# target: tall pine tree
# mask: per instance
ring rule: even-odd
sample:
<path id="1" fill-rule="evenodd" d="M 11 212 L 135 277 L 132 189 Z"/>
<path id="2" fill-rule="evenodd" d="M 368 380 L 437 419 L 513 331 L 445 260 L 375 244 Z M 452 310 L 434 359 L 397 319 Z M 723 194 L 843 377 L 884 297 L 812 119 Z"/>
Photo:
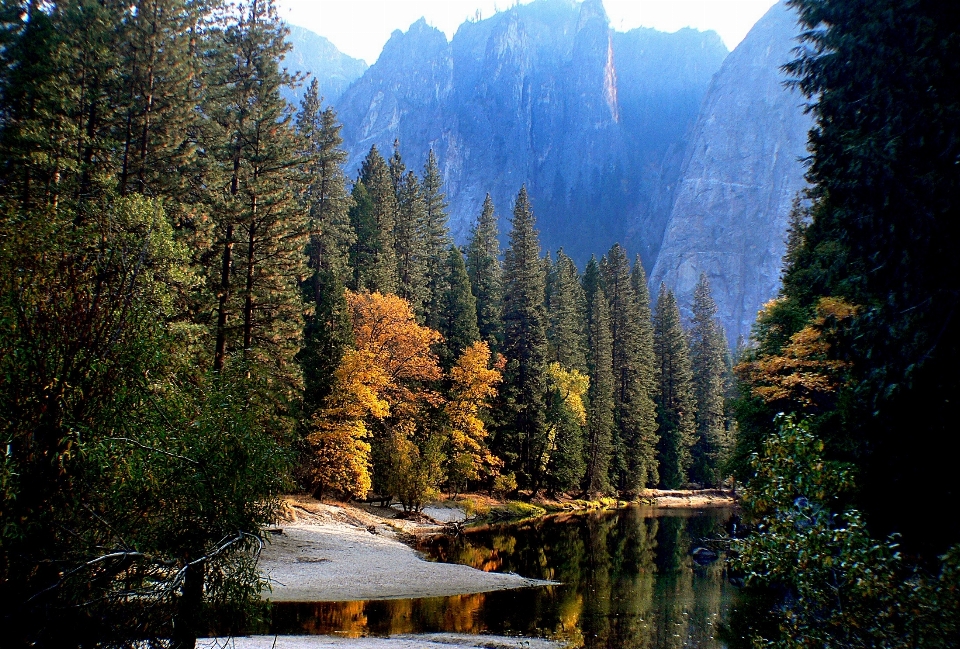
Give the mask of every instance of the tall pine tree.
<path id="1" fill-rule="evenodd" d="M 425 219 L 425 206 L 419 181 L 413 172 L 407 172 L 398 182 L 398 207 L 394 229 L 397 274 L 396 283 L 396 293 L 409 302 L 419 321 L 424 322 L 428 298 L 428 266 L 431 261 L 427 259 L 423 231 Z M 395 159 L 391 161 L 391 170 L 402 165 L 395 153 Z"/>
<path id="2" fill-rule="evenodd" d="M 476 315 L 476 302 L 473 296 L 462 253 L 456 246 L 451 246 L 448 251 L 445 267 L 445 292 L 441 301 L 441 311 L 438 318 L 439 330 L 444 339 L 441 344 L 438 355 L 443 369 L 449 370 L 467 348 L 480 339 Z"/>
<path id="3" fill-rule="evenodd" d="M 716 318 L 717 310 L 706 274 L 701 275 L 694 292 L 692 325 L 689 333 L 690 351 L 696 412 L 696 441 L 692 450 L 693 461 L 690 478 L 695 482 L 713 486 L 718 484 L 721 478 L 720 470 L 728 445 L 726 431 L 725 405 L 727 348 L 724 333 Z"/>
<path id="4" fill-rule="evenodd" d="M 611 467 L 611 478 L 615 486 L 622 491 L 635 493 L 649 484 L 658 471 L 653 464 L 651 437 L 653 404 L 644 384 L 644 370 L 641 344 L 643 320 L 631 275 L 630 263 L 625 251 L 619 244 L 615 244 L 601 263 L 604 288 L 610 304 L 610 322 L 612 341 L 612 366 L 614 378 L 615 426 L 614 441 L 614 461 Z"/>
<path id="5" fill-rule="evenodd" d="M 639 375 L 642 395 L 637 412 L 639 422 L 640 442 L 638 449 L 638 462 L 643 464 L 646 475 L 646 483 L 637 483 L 652 487 L 660 482 L 657 454 L 657 445 L 659 440 L 655 397 L 657 393 L 656 364 L 654 349 L 654 336 L 650 296 L 645 273 L 641 258 L 637 255 L 632 269 L 631 280 L 637 304 L 635 313 L 637 318 Z"/>
<path id="6" fill-rule="evenodd" d="M 584 489 L 588 494 L 606 493 L 610 490 L 609 471 L 613 450 L 612 440 L 614 427 L 614 375 L 612 369 L 612 342 L 610 326 L 609 304 L 603 289 L 599 264 L 593 256 L 585 269 L 583 280 L 585 299 L 589 305 L 587 321 L 588 345 L 587 363 L 590 382 L 585 456 L 586 462 Z"/>
<path id="7" fill-rule="evenodd" d="M 548 356 L 550 361 L 559 362 L 564 369 L 586 372 L 586 324 L 584 319 L 587 309 L 583 290 L 575 263 L 562 250 L 558 252 L 556 263 L 553 265 L 549 284 L 547 308 L 548 312 Z"/>
<path id="8" fill-rule="evenodd" d="M 294 358 L 300 346 L 303 307 L 298 280 L 306 275 L 304 250 L 308 233 L 306 211 L 290 188 L 298 185 L 298 139 L 291 123 L 292 115 L 279 92 L 293 81 L 278 65 L 290 46 L 284 41 L 287 30 L 271 1 L 234 6 L 223 29 L 216 83 L 223 93 L 216 100 L 214 118 L 220 129 L 220 145 L 215 151 L 225 182 L 217 215 L 217 250 L 221 263 L 212 278 L 218 294 L 214 368 L 223 369 L 228 356 L 240 357 L 269 389 L 264 391 L 280 410 L 288 409 L 299 394 L 301 376 Z"/>
<path id="9" fill-rule="evenodd" d="M 498 447 L 508 466 L 518 471 L 518 483 L 523 487 L 538 488 L 541 479 L 539 462 L 546 445 L 545 403 L 547 342 L 546 337 L 546 317 L 544 305 L 545 281 L 542 270 L 538 233 L 526 189 L 522 187 L 516 200 L 504 265 L 504 339 L 502 352 L 506 362 L 501 396 L 503 420 L 497 440 Z"/>
<path id="10" fill-rule="evenodd" d="M 446 289 L 444 285 L 446 274 L 444 268 L 448 248 L 453 243 L 449 230 L 446 199 L 442 190 L 443 180 L 434 152 L 431 148 L 424 168 L 422 187 L 423 191 L 424 217 L 422 233 L 426 266 L 426 295 L 425 300 L 426 322 L 429 327 L 436 328 L 437 323 L 435 319 L 442 309 L 441 305 Z"/>
<path id="11" fill-rule="evenodd" d="M 361 165 L 360 177 L 355 184 L 353 195 L 355 206 L 351 209 L 350 216 L 356 239 L 350 251 L 350 260 L 353 270 L 352 289 L 393 294 L 396 288 L 397 269 L 394 236 L 395 218 L 397 211 L 396 193 L 389 167 L 374 145 Z"/>
<path id="12" fill-rule="evenodd" d="M 481 338 L 488 343 L 492 352 L 498 352 L 502 343 L 503 332 L 502 309 L 502 273 L 497 224 L 493 203 L 488 193 L 484 201 L 482 210 L 473 228 L 467 250 L 467 269 L 477 306 L 477 319 Z"/>
<path id="13" fill-rule="evenodd" d="M 679 310 L 673 293 L 661 285 L 653 321 L 654 325 L 654 351 L 657 364 L 658 382 L 657 407 L 660 439 L 658 447 L 661 486 L 671 489 L 679 488 L 689 480 L 689 470 L 692 462 L 691 451 L 696 436 L 695 405 L 692 373 L 686 337 L 682 328 Z"/>
<path id="14" fill-rule="evenodd" d="M 348 253 L 355 236 L 349 224 L 349 210 L 353 203 L 346 187 L 346 178 L 342 168 L 348 155 L 341 149 L 340 125 L 332 107 L 322 110 L 318 84 L 315 78 L 303 97 L 297 121 L 297 129 L 302 140 L 302 158 L 304 190 L 303 199 L 310 216 L 309 229 L 311 234 L 307 252 L 311 273 L 304 285 L 305 299 L 313 308 L 305 325 L 303 346 L 299 355 L 304 377 L 304 407 L 307 418 L 320 406 L 332 388 L 334 372 L 341 362 L 343 353 L 350 340 L 350 326 L 345 297 L 345 287 L 349 272 Z"/>

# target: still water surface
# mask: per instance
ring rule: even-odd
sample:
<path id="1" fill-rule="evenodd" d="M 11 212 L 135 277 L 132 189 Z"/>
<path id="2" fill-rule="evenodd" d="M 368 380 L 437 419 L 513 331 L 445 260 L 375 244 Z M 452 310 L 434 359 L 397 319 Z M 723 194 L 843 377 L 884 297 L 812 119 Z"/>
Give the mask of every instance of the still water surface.
<path id="1" fill-rule="evenodd" d="M 717 649 L 725 646 L 713 636 L 730 609 L 735 590 L 726 580 L 721 560 L 708 563 L 690 552 L 722 534 L 733 513 L 727 509 L 692 510 L 633 507 L 612 512 L 556 516 L 523 523 L 491 526 L 468 531 L 460 537 L 435 539 L 420 549 L 431 559 L 561 582 L 556 586 L 450 597 L 378 601 L 274 604 L 272 634 L 330 634 L 354 636 L 428 632 L 489 633 L 563 638 L 586 648 L 651 649 L 690 647 Z"/>

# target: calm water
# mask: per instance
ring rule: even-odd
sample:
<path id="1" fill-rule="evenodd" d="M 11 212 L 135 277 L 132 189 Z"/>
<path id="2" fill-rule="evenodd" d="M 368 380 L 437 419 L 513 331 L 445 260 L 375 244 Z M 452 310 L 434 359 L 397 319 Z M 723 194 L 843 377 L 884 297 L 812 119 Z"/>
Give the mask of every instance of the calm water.
<path id="1" fill-rule="evenodd" d="M 649 649 L 680 647 L 722 648 L 723 644 L 713 638 L 718 624 L 729 611 L 734 591 L 725 578 L 721 561 L 700 565 L 690 551 L 722 533 L 732 514 L 729 510 L 663 510 L 637 507 L 612 512 L 560 516 L 519 524 L 493 526 L 469 531 L 461 537 L 436 539 L 421 549 L 432 559 L 562 582 L 559 586 L 450 597 L 403 600 L 299 604 L 276 604 L 271 632 L 283 634 L 308 633 L 356 636 L 440 631 L 559 637 L 588 648 Z"/>

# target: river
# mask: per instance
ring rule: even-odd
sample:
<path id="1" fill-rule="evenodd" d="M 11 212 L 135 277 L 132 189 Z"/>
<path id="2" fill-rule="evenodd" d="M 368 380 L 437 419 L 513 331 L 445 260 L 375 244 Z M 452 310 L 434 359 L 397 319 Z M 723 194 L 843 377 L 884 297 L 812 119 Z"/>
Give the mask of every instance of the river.
<path id="1" fill-rule="evenodd" d="M 460 563 L 481 569 L 516 573 L 529 577 L 559 581 L 561 585 L 463 596 L 398 600 L 274 604 L 270 633 L 288 634 L 383 635 L 436 632 L 489 633 L 560 638 L 587 649 L 660 649 L 686 647 L 718 649 L 724 646 L 715 636 L 719 625 L 730 611 L 735 589 L 726 581 L 722 560 L 714 561 L 709 549 L 718 549 L 712 541 L 722 535 L 734 512 L 729 509 L 660 509 L 638 506 L 614 511 L 554 516 L 519 523 L 487 526 L 470 530 L 458 537 L 437 537 L 419 549 L 432 560 Z"/>

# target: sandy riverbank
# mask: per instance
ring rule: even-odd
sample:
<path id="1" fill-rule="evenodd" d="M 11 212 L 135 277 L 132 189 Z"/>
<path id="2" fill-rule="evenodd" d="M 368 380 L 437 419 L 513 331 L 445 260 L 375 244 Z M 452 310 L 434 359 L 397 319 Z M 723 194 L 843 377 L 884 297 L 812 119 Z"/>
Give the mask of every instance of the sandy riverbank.
<path id="1" fill-rule="evenodd" d="M 394 511 L 324 504 L 308 498 L 289 498 L 288 503 L 288 520 L 277 526 L 283 533 L 273 534 L 261 557 L 261 570 L 270 582 L 272 590 L 264 596 L 273 601 L 334 601 L 413 598 L 464 594 L 545 585 L 550 583 L 510 574 L 487 573 L 466 566 L 428 562 L 400 540 L 401 535 L 435 533 L 443 529 L 431 521 L 420 522 L 386 517 L 394 515 Z"/>
<path id="2" fill-rule="evenodd" d="M 314 649 L 318 648 L 341 649 L 518 649 L 561 649 L 562 643 L 543 639 L 529 638 L 514 638 L 498 636 L 453 634 L 419 634 L 393 636 L 389 638 L 340 638 L 328 636 L 256 636 L 225 639 L 221 638 L 203 639 L 198 642 L 198 649 Z"/>

